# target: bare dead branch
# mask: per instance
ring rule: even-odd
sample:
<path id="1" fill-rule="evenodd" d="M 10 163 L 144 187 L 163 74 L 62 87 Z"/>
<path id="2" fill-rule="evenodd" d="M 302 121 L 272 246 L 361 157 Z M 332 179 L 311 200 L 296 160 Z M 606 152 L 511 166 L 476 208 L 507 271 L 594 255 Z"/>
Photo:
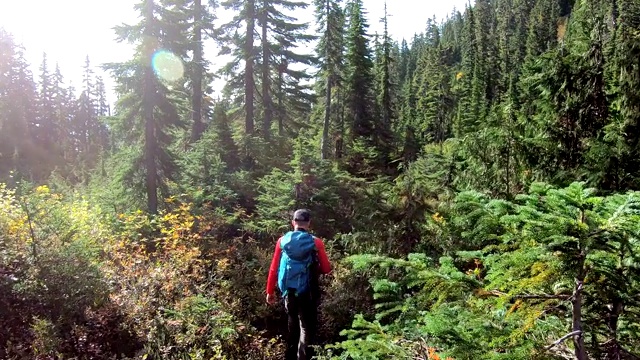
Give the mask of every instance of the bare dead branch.
<path id="1" fill-rule="evenodd" d="M 519 295 L 515 295 L 512 297 L 519 299 L 556 299 L 565 300 L 570 298 L 570 296 L 565 294 L 566 295 L 560 295 L 540 294 L 523 294 Z"/>
<path id="2" fill-rule="evenodd" d="M 557 340 L 552 344 L 546 347 L 545 346 L 545 350 L 548 350 L 560 344 L 569 338 L 573 336 L 582 334 L 582 332 L 581 330 L 578 330 L 574 331 L 565 335 L 559 339 Z"/>
<path id="3" fill-rule="evenodd" d="M 515 299 L 550 299 L 567 300 L 571 298 L 571 295 L 563 294 L 554 295 L 552 294 L 522 294 L 510 295 L 506 293 L 502 292 L 498 290 L 487 291 L 482 293 L 482 295 L 493 296 L 499 297 L 500 296 L 509 296 Z"/>

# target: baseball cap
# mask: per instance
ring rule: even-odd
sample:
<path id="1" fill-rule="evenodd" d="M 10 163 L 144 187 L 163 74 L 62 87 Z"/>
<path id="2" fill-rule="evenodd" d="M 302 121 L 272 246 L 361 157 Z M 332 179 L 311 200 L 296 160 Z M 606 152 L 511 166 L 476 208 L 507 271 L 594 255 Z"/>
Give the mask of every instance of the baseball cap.
<path id="1" fill-rule="evenodd" d="M 293 219 L 295 221 L 305 222 L 309 222 L 310 220 L 310 214 L 309 210 L 305 209 L 299 209 L 294 212 Z"/>

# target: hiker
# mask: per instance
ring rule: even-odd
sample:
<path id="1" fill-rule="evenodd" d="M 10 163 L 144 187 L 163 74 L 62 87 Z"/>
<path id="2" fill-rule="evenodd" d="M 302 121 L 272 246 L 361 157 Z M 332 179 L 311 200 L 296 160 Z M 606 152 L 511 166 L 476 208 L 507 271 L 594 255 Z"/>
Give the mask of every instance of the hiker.
<path id="1" fill-rule="evenodd" d="M 309 233 L 311 219 L 310 212 L 305 209 L 295 210 L 292 223 L 294 229 L 278 239 L 269 272 L 266 290 L 266 302 L 271 305 L 276 304 L 275 292 L 276 282 L 284 300 L 285 308 L 288 318 L 288 330 L 286 356 L 285 360 L 306 360 L 311 358 L 310 347 L 314 339 L 317 325 L 317 310 L 320 292 L 318 279 L 320 274 L 326 274 L 330 272 L 331 266 L 326 254 L 323 241 Z"/>

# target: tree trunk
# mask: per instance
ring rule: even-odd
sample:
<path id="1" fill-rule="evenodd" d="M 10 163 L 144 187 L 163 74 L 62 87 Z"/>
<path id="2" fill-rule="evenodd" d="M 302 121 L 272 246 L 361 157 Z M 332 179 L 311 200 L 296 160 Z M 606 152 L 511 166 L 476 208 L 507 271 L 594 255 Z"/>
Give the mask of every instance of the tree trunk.
<path id="1" fill-rule="evenodd" d="M 199 140 L 204 132 L 204 124 L 202 120 L 202 107 L 203 93 L 202 89 L 203 67 L 203 55 L 202 32 L 202 7 L 201 0 L 194 0 L 194 29 L 193 40 L 194 44 L 193 53 L 193 70 L 191 77 L 193 89 L 192 96 L 192 116 L 193 122 L 192 126 L 191 143 L 195 142 Z"/>
<path id="2" fill-rule="evenodd" d="M 617 296 L 613 300 L 606 319 L 607 326 L 609 335 L 609 339 L 603 344 L 609 360 L 618 360 L 623 359 L 623 350 L 618 341 L 617 334 L 619 318 L 623 314 L 625 307 L 624 300 Z M 620 267 L 617 271 L 618 276 L 624 277 L 623 271 Z M 624 251 L 622 251 L 620 255 L 620 261 L 624 260 Z"/>
<path id="3" fill-rule="evenodd" d="M 617 338 L 617 334 L 618 322 L 619 318 L 623 311 L 624 307 L 623 301 L 619 298 L 615 298 L 610 311 L 607 317 L 607 325 L 609 333 L 609 339 L 603 344 L 605 348 L 604 349 L 608 356 L 608 359 L 617 360 L 623 359 L 622 350 Z"/>
<path id="4" fill-rule="evenodd" d="M 254 96 L 255 88 L 253 79 L 254 65 L 254 43 L 253 45 L 255 26 L 255 0 L 247 0 L 245 7 L 247 19 L 247 29 L 244 52 L 245 62 L 245 131 L 248 136 L 254 133 Z"/>
<path id="5" fill-rule="evenodd" d="M 322 159 L 328 159 L 329 155 L 329 130 L 330 126 L 331 106 L 332 84 L 332 76 L 327 74 L 326 88 L 325 111 L 325 116 L 323 126 L 321 150 Z"/>
<path id="6" fill-rule="evenodd" d="M 156 215 L 158 206 L 157 183 L 157 169 L 155 160 L 156 156 L 157 141 L 155 131 L 154 107 L 156 92 L 155 76 L 151 67 L 152 62 L 153 50 L 147 46 L 147 60 L 145 64 L 144 72 L 143 107 L 143 115 L 145 131 L 144 158 L 146 169 L 146 180 L 147 202 L 148 212 Z M 147 25 L 144 41 L 148 44 L 153 35 L 153 26 L 154 20 L 153 13 L 154 1 L 148 1 L 146 5 L 145 14 Z"/>
<path id="7" fill-rule="evenodd" d="M 576 360 L 587 360 L 588 358 L 586 352 L 584 341 L 584 334 L 582 325 L 581 312 L 584 279 L 586 275 L 586 271 L 584 267 L 584 263 L 586 255 L 583 250 L 579 263 L 579 269 L 578 274 L 575 280 L 576 282 L 575 288 L 572 301 L 573 312 L 572 313 L 572 332 L 579 331 L 579 333 L 573 336 L 573 341 L 575 349 Z"/>
<path id="8" fill-rule="evenodd" d="M 272 122 L 273 112 L 270 95 L 271 91 L 270 86 L 270 68 L 269 64 L 270 60 L 270 55 L 268 37 L 268 7 L 269 5 L 268 0 L 263 0 L 262 27 L 262 93 L 264 110 L 263 131 L 263 136 L 265 140 L 270 140 L 270 131 Z"/>
<path id="9" fill-rule="evenodd" d="M 335 157 L 340 160 L 343 156 L 344 148 L 344 136 L 345 138 L 344 130 L 345 106 L 344 99 L 342 99 L 342 90 L 341 92 L 342 87 L 338 87 L 338 99 L 341 99 L 339 104 L 340 110 L 339 108 L 340 113 L 338 115 L 338 139 L 336 140 L 335 153 Z"/>
<path id="10" fill-rule="evenodd" d="M 330 40 L 331 22 L 332 18 L 331 13 L 331 4 L 329 0 L 326 0 L 324 6 L 326 26 L 324 38 L 325 40 L 325 66 L 327 70 L 326 79 L 325 117 L 324 119 L 321 146 L 321 158 L 324 160 L 329 158 L 329 133 L 331 114 L 331 108 L 333 77 L 333 70 L 332 58 L 330 52 L 330 46 L 329 42 Z"/>
<path id="11" fill-rule="evenodd" d="M 277 113 L 278 119 L 278 132 L 279 136 L 284 136 L 284 121 L 283 116 L 284 118 L 283 103 L 283 74 L 286 69 L 286 65 L 283 61 L 280 65 L 278 83 L 278 109 Z"/>
<path id="12" fill-rule="evenodd" d="M 408 125 L 405 129 L 405 136 L 404 147 L 403 151 L 405 164 L 415 160 L 416 156 L 414 145 L 415 140 L 414 139 L 414 134 L 413 129 Z"/>

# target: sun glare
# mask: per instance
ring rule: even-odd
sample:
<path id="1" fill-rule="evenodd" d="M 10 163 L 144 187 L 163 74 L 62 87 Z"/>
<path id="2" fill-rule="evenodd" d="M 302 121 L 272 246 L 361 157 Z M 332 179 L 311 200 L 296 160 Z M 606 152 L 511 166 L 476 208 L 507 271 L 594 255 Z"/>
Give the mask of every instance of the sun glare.
<path id="1" fill-rule="evenodd" d="M 164 50 L 159 50 L 154 55 L 152 61 L 152 66 L 157 76 L 166 81 L 172 82 L 178 80 L 184 76 L 184 66 L 180 58 L 171 52 Z"/>

